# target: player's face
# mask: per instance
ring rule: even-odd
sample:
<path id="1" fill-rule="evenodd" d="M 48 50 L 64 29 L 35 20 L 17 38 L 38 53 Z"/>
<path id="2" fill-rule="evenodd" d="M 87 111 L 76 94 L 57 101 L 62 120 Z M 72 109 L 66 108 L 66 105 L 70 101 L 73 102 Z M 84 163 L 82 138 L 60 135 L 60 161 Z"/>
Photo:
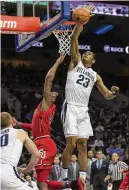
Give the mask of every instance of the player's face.
<path id="1" fill-rule="evenodd" d="M 119 157 L 118 154 L 114 153 L 113 155 L 112 153 L 112 160 L 114 163 L 118 161 Z"/>
<path id="2" fill-rule="evenodd" d="M 56 92 L 51 92 L 52 102 L 54 103 L 56 100 L 58 93 Z"/>
<path id="3" fill-rule="evenodd" d="M 92 52 L 88 51 L 87 51 L 83 53 L 82 57 L 82 61 L 85 67 L 85 64 L 90 63 L 90 64 L 94 64 L 95 62 L 94 58 L 94 54 Z"/>

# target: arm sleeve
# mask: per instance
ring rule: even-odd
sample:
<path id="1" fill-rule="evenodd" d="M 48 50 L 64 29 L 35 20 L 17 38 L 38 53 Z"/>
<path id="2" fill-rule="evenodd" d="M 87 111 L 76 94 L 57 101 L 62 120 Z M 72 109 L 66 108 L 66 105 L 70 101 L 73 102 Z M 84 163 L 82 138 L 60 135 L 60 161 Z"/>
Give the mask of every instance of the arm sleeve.
<path id="1" fill-rule="evenodd" d="M 125 162 L 121 162 L 122 166 L 123 171 L 124 170 L 128 170 L 129 168 L 129 167 Z"/>
<path id="2" fill-rule="evenodd" d="M 20 123 L 21 128 L 22 128 L 26 130 L 32 131 L 32 124 L 24 123 Z"/>

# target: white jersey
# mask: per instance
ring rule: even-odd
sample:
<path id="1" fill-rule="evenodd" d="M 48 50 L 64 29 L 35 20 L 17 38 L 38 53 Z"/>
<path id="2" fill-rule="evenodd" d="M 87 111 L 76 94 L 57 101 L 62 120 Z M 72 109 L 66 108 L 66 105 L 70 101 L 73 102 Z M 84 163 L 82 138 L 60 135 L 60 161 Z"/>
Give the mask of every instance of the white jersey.
<path id="1" fill-rule="evenodd" d="M 23 144 L 17 137 L 17 132 L 19 129 L 18 130 L 10 127 L 11 128 L 6 128 L 1 130 L 0 132 L 1 148 L 1 154 L 0 163 L 2 164 L 6 164 L 16 167 L 18 163 L 22 152 Z"/>
<path id="2" fill-rule="evenodd" d="M 76 67 L 70 71 L 68 72 L 66 84 L 65 94 L 66 98 L 66 102 L 70 104 L 81 106 L 88 106 L 89 100 L 90 95 L 94 85 L 96 81 L 96 72 L 91 69 L 92 68 L 85 68 L 81 60 Z"/>

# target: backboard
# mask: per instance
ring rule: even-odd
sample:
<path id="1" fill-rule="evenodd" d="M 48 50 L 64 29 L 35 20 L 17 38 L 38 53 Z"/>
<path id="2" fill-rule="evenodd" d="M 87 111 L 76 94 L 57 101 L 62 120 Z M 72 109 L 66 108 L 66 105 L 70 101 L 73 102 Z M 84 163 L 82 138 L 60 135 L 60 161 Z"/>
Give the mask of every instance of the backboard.
<path id="1" fill-rule="evenodd" d="M 59 26 L 68 20 L 69 20 L 70 16 L 70 2 L 68 1 L 61 1 L 61 4 L 60 9 L 58 12 L 57 10 L 51 13 L 53 14 L 51 16 L 50 14 L 51 7 L 53 7 L 53 4 L 51 4 L 51 6 L 50 8 L 48 3 L 47 9 L 47 13 L 46 18 L 47 18 L 46 22 L 44 18 L 41 18 L 40 29 L 40 31 L 35 33 L 36 34 L 16 34 L 15 39 L 15 43 L 16 51 L 18 52 L 22 52 L 26 50 L 32 46 L 39 41 L 42 40 L 50 35 L 54 29 L 58 28 Z M 36 12 L 35 9 L 38 1 L 35 1 L 33 5 L 33 15 L 36 16 Z M 17 16 L 24 16 L 20 14 L 23 8 L 23 4 L 21 8 L 18 7 L 20 12 L 19 12 Z M 50 15 L 51 17 L 50 19 L 48 18 Z M 54 2 L 50 2 L 52 3 Z M 21 6 L 20 4 L 19 6 Z"/>

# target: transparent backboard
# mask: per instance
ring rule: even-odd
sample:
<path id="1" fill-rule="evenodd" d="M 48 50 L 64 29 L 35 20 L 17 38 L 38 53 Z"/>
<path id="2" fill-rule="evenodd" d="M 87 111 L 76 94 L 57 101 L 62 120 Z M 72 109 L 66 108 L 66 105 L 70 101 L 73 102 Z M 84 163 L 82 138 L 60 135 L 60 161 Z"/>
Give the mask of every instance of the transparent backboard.
<path id="1" fill-rule="evenodd" d="M 53 5 L 54 1 L 49 3 L 49 7 L 46 6 L 46 13 L 45 15 L 43 14 L 38 15 L 39 11 L 36 12 L 36 6 L 41 8 L 42 5 L 38 3 L 38 5 L 36 0 L 36 4 L 33 10 L 34 17 L 35 16 L 41 17 L 40 18 L 41 20 L 40 31 L 34 34 L 17 34 L 15 37 L 15 43 L 16 51 L 18 52 L 22 52 L 26 50 L 32 46 L 34 45 L 41 40 L 42 40 L 50 35 L 54 29 L 58 28 L 59 26 L 65 22 L 70 19 L 70 2 L 68 1 L 61 1 L 60 6 L 60 10 L 53 10 Z M 47 18 L 50 16 L 50 19 Z M 44 9 L 43 10 L 44 12 Z"/>

